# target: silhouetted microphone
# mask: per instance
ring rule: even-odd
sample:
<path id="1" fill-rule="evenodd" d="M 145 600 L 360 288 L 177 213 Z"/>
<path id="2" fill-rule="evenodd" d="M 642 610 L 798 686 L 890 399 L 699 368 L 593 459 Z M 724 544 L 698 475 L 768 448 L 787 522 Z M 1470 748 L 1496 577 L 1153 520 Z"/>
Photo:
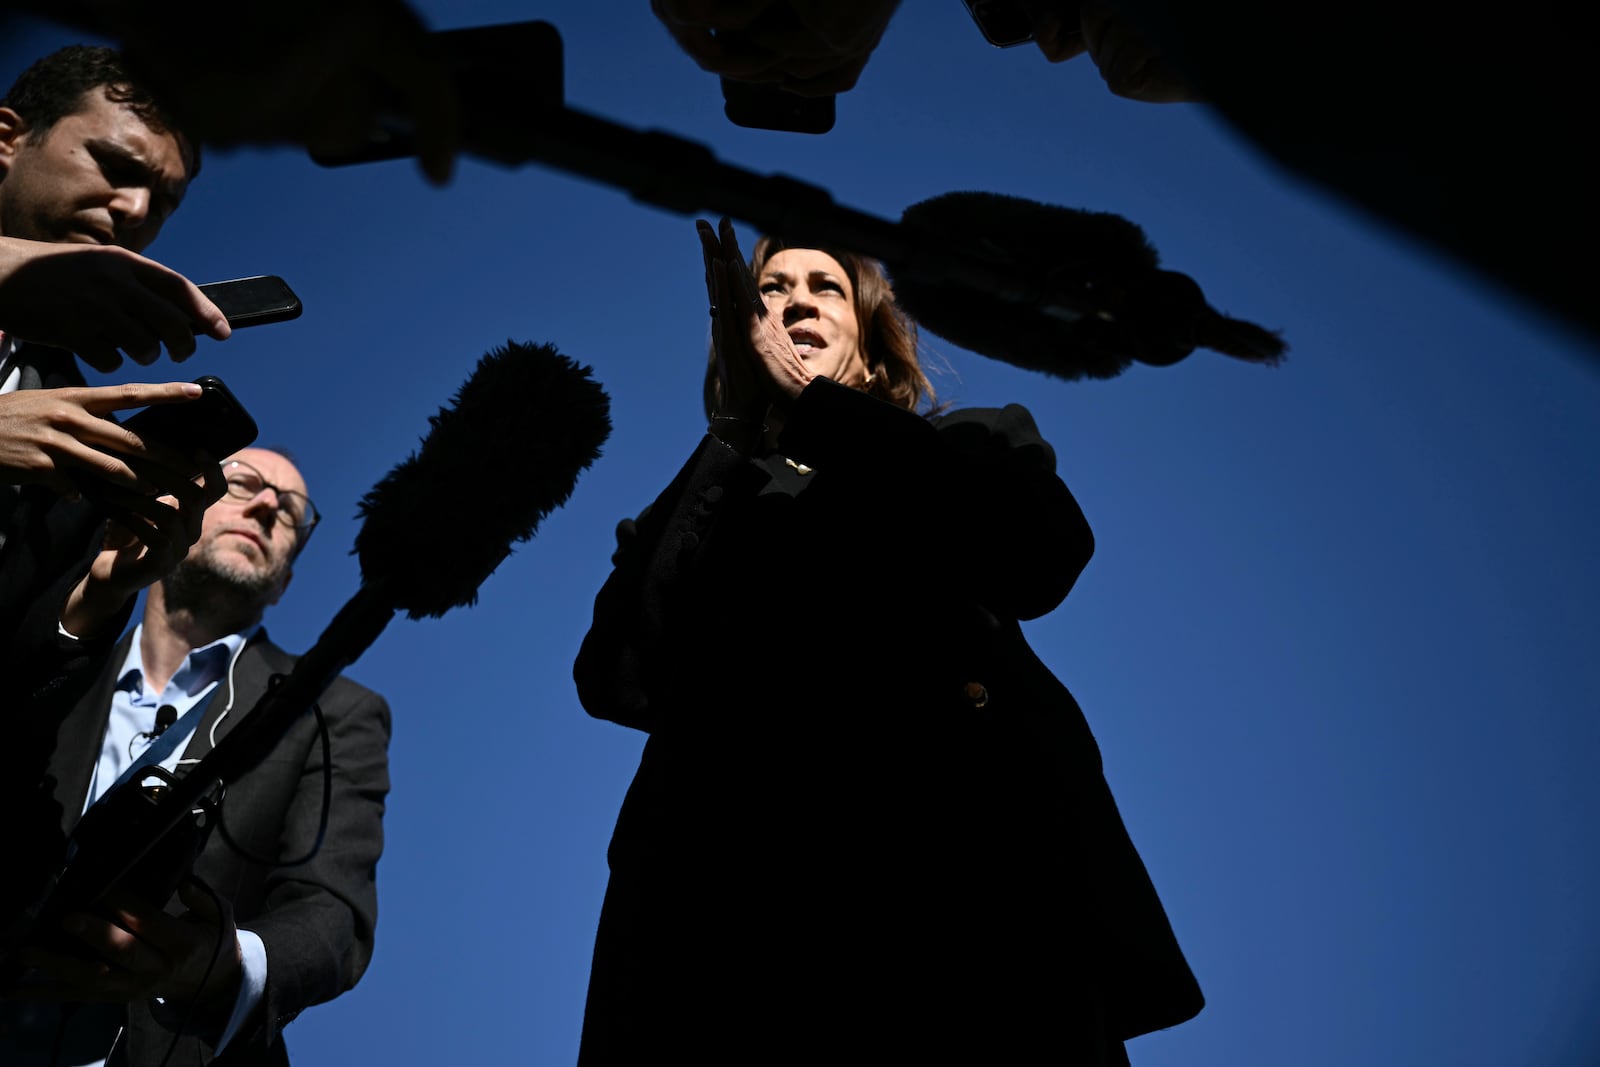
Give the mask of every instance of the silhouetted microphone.
<path id="1" fill-rule="evenodd" d="M 992 259 L 997 274 L 1011 276 L 1025 298 L 1007 300 L 974 287 L 946 282 L 914 269 L 895 273 L 896 299 L 921 326 L 957 345 L 1013 365 L 1067 379 L 1115 377 L 1135 361 L 1156 365 L 1174 364 L 1200 347 L 1256 363 L 1276 364 L 1287 349 L 1278 334 L 1246 321 L 1225 316 L 1210 306 L 1198 284 L 1184 274 L 1160 269 L 1158 254 L 1138 225 L 1118 215 L 1060 207 L 993 193 L 957 191 L 914 204 L 903 212 L 902 224 L 923 234 L 921 245 L 969 247 Z M 1057 307 L 1074 309 L 1077 314 L 1056 314 Z"/>
<path id="2" fill-rule="evenodd" d="M 231 782 L 263 760 L 294 722 L 314 704 L 328 685 L 375 640 L 398 609 L 415 618 L 474 603 L 480 583 L 510 554 L 513 544 L 530 539 L 540 521 L 569 498 L 579 474 L 597 458 L 611 428 L 608 397 L 585 368 L 547 346 L 510 342 L 484 356 L 448 406 L 430 418 L 431 429 L 417 451 L 390 471 L 360 503 L 364 523 L 356 542 L 363 583 L 289 674 L 276 678 L 268 690 L 185 776 L 171 778 L 158 794 L 92 806 L 73 835 L 72 855 L 57 874 L 55 891 L 28 910 L 31 917 L 90 906 L 126 875 L 163 903 L 186 871 L 147 871 L 139 862 L 221 783 Z"/>

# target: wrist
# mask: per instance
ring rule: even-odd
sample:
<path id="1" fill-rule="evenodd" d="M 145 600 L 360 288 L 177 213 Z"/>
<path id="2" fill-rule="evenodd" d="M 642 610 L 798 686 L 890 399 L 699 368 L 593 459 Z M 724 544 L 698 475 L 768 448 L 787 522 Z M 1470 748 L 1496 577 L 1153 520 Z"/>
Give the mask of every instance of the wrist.
<path id="1" fill-rule="evenodd" d="M 120 615 L 122 610 L 136 591 L 120 591 L 101 581 L 97 581 L 90 575 L 85 575 L 71 590 L 63 607 L 59 621 L 59 627 L 77 639 L 93 638 Z"/>

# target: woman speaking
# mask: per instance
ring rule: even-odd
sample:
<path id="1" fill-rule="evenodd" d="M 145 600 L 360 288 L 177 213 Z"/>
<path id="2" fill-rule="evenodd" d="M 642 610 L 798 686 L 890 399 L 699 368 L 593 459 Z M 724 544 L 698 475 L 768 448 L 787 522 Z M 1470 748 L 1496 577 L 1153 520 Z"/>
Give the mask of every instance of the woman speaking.
<path id="1" fill-rule="evenodd" d="M 1054 609 L 1092 555 L 1092 534 L 1027 411 L 1018 405 L 926 415 L 934 394 L 917 360 L 915 335 L 878 264 L 841 250 L 759 240 L 748 268 L 726 219 L 718 231 L 698 222 L 714 329 L 706 387 L 709 433 L 646 512 L 619 525 L 617 552 L 574 669 L 580 698 L 590 714 L 650 733 L 609 849 L 611 875 L 597 935 L 580 1056 L 581 1064 L 920 1062 L 1126 1064 L 1123 1040 L 1192 1018 L 1203 1000 L 1104 781 L 1098 749 L 1074 700 L 1027 646 L 1018 623 Z"/>

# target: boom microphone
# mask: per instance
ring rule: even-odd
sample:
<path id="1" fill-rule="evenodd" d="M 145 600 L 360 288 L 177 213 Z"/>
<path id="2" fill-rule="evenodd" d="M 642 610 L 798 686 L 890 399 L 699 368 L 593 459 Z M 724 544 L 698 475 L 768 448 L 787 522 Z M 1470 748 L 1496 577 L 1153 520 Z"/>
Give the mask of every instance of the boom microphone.
<path id="1" fill-rule="evenodd" d="M 939 240 L 982 247 L 995 257 L 997 269 L 1036 280 L 1037 298 L 1024 304 L 946 282 L 930 281 L 914 272 L 894 278 L 897 301 L 919 324 L 952 343 L 1017 366 L 1067 379 L 1114 377 L 1135 361 L 1156 365 L 1172 365 L 1200 346 L 1252 362 L 1276 364 L 1287 348 L 1279 336 L 1255 324 L 1222 315 L 1210 306 L 1197 283 L 1184 274 L 1160 269 L 1156 251 L 1139 226 L 1115 214 L 1071 209 L 993 193 L 958 191 L 907 207 L 901 221 Z M 1069 319 L 1049 314 L 1045 309 L 1061 302 L 1095 308 L 1092 314 Z"/>
<path id="2" fill-rule="evenodd" d="M 417 452 L 394 468 L 362 499 L 359 510 L 365 521 L 355 541 L 365 583 L 386 583 L 396 606 L 415 619 L 475 603 L 477 588 L 518 543 L 529 539 L 540 521 L 570 497 L 577 475 L 597 458 L 611 427 L 606 393 L 580 368 L 550 347 L 508 343 L 485 356 L 453 398 L 454 407 L 429 418 L 432 428 Z"/>
<path id="3" fill-rule="evenodd" d="M 132 780 L 90 808 L 74 831 L 68 857 L 19 923 L 9 926 L 0 942 L 0 970 L 10 965 L 9 952 L 65 911 L 87 909 L 126 876 L 164 901 L 185 871 L 155 871 L 160 844 L 222 785 L 255 767 L 343 670 L 371 645 L 398 609 L 415 618 L 474 603 L 478 586 L 520 542 L 530 539 L 542 518 L 569 498 L 579 474 L 596 459 L 611 428 L 608 397 L 589 372 L 551 347 L 510 342 L 484 356 L 448 406 L 429 418 L 432 428 L 416 452 L 394 468 L 360 503 L 365 522 L 357 538 L 363 583 L 287 676 L 282 676 L 211 750 L 181 778 L 150 769 L 164 787 L 149 793 Z"/>

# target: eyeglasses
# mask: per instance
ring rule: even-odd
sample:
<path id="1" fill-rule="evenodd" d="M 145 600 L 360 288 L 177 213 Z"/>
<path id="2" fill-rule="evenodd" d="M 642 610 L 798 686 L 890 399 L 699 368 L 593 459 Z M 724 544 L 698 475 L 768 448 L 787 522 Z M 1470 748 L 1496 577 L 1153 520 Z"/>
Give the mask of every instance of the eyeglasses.
<path id="1" fill-rule="evenodd" d="M 271 483 L 254 467 L 240 460 L 232 460 L 223 465 L 228 495 L 236 499 L 246 501 L 254 500 L 263 490 L 272 489 L 277 499 L 276 517 L 278 522 L 291 527 L 303 536 L 308 535 L 320 521 L 320 514 L 307 496 L 297 491 L 281 488 Z"/>

